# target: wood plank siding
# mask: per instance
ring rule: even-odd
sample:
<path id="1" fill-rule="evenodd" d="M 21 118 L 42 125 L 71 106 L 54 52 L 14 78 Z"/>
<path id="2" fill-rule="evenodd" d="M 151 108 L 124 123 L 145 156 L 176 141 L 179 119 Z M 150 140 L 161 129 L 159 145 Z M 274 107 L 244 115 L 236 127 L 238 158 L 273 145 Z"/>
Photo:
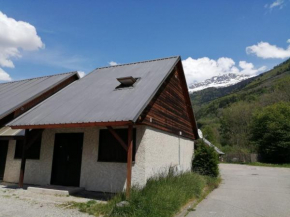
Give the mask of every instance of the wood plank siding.
<path id="1" fill-rule="evenodd" d="M 191 104 L 189 97 L 186 83 L 185 78 L 180 60 L 179 62 L 162 85 L 155 96 L 148 105 L 139 118 L 139 123 L 147 125 L 161 130 L 188 138 L 193 139 L 197 139 L 196 133 L 197 131 Z"/>

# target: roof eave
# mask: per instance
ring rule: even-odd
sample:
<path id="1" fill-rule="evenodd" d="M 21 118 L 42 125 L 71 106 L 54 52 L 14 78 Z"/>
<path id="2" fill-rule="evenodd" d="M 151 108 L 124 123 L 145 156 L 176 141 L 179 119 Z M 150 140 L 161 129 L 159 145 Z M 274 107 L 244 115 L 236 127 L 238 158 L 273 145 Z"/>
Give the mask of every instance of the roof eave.
<path id="1" fill-rule="evenodd" d="M 116 126 L 126 126 L 134 124 L 132 121 L 116 121 L 114 122 L 97 122 L 79 123 L 69 123 L 53 124 L 35 125 L 6 125 L 14 129 L 42 129 L 61 128 L 72 128 L 91 127 L 97 127 Z"/>

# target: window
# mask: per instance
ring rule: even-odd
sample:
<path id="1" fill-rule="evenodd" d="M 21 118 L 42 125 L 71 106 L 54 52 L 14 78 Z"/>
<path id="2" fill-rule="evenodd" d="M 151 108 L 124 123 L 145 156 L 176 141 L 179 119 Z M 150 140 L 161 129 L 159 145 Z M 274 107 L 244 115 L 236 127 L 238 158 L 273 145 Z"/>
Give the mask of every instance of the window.
<path id="1" fill-rule="evenodd" d="M 40 135 L 36 141 L 26 150 L 26 159 L 40 159 L 41 140 L 41 138 L 43 136 Z M 22 157 L 22 152 L 23 148 L 24 140 L 17 140 L 16 143 L 15 154 L 14 158 L 17 159 L 21 159 Z"/>
<path id="2" fill-rule="evenodd" d="M 104 130 L 100 130 L 99 143 L 99 148 L 98 161 L 105 162 L 127 162 L 127 153 L 126 151 L 110 132 L 109 130 L 105 129 Z M 115 129 L 115 131 L 126 144 L 128 143 L 128 129 Z M 133 161 L 135 161 L 136 145 L 136 129 L 133 129 Z"/>

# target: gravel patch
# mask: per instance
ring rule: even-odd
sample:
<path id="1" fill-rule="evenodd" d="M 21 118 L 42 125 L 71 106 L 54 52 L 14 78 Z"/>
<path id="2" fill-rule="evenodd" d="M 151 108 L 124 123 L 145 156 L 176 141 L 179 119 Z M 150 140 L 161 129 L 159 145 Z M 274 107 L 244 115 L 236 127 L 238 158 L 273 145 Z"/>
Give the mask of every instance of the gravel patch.
<path id="1" fill-rule="evenodd" d="M 70 209 L 67 203 L 72 201 L 79 202 L 86 202 L 90 200 L 85 198 L 69 196 L 63 196 L 47 195 L 34 193 L 21 189 L 10 189 L 5 187 L 7 186 L 0 185 L 0 217 L 30 217 L 49 216 L 60 217 L 64 216 L 66 217 L 71 216 L 82 217 L 86 217 L 91 216 L 87 214 L 79 212 L 77 209 Z"/>

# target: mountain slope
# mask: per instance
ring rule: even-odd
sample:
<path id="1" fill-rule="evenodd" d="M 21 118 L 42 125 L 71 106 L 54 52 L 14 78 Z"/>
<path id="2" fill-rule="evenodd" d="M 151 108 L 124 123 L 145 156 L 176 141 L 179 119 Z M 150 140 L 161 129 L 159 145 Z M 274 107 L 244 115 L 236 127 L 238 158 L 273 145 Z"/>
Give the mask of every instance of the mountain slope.
<path id="1" fill-rule="evenodd" d="M 209 102 L 213 100 L 224 96 L 229 94 L 240 90 L 250 83 L 250 82 L 256 78 L 257 77 L 252 77 L 245 80 L 239 82 L 233 85 L 221 88 L 215 88 L 213 87 L 204 89 L 200 91 L 192 92 L 190 95 L 193 105 L 198 105 Z"/>
<path id="2" fill-rule="evenodd" d="M 250 139 L 250 129 L 252 117 L 254 113 L 258 112 L 267 106 L 281 102 L 290 102 L 290 59 L 270 70 L 256 77 L 245 80 L 235 85 L 228 87 L 216 89 L 217 88 L 211 88 L 197 92 L 191 93 L 191 97 L 198 124 L 198 125 L 203 131 L 206 138 L 226 152 L 220 145 L 224 147 L 238 148 L 238 150 L 252 150 Z"/>
<path id="3" fill-rule="evenodd" d="M 287 83 L 287 79 L 289 79 L 290 67 L 290 58 L 288 60 L 282 63 L 275 67 L 271 70 L 261 74 L 258 76 L 249 78 L 231 86 L 220 88 L 210 88 L 195 92 L 191 93 L 190 96 L 194 107 L 200 107 L 207 104 L 207 105 L 215 103 L 222 103 L 230 98 L 235 98 L 239 99 L 251 98 L 252 96 L 261 92 L 260 94 L 268 92 L 274 89 L 276 84 L 283 81 Z"/>

